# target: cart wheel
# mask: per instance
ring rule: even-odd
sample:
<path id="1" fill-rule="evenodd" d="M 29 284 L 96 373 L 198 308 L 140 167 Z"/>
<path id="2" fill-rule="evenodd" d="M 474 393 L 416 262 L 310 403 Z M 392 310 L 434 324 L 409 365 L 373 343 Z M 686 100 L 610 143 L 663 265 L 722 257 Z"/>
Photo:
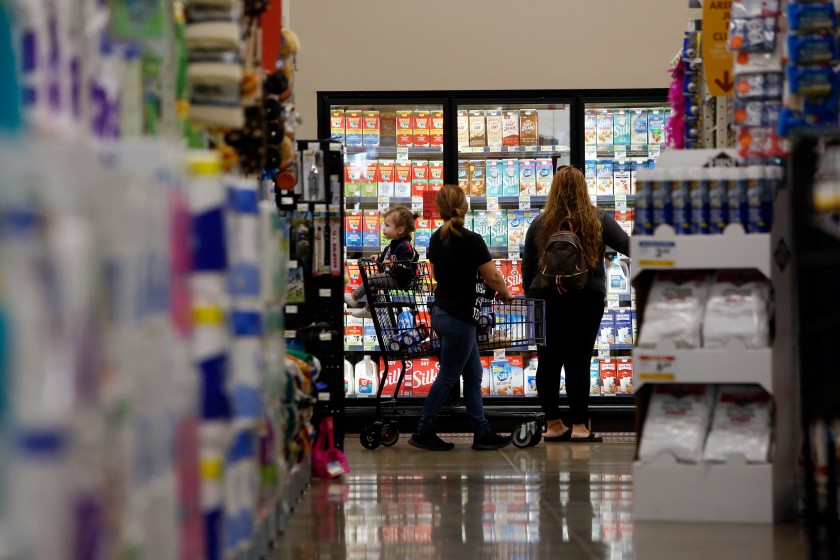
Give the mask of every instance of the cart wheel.
<path id="1" fill-rule="evenodd" d="M 360 438 L 362 446 L 369 450 L 373 450 L 379 447 L 382 441 L 380 430 L 373 426 L 368 426 L 361 431 Z"/>
<path id="2" fill-rule="evenodd" d="M 381 431 L 381 444 L 387 447 L 392 447 L 398 442 L 399 438 L 399 432 L 398 428 L 396 424 L 385 424 Z"/>
<path id="3" fill-rule="evenodd" d="M 541 442 L 542 438 L 542 432 L 538 430 L 534 433 L 532 439 L 531 437 L 530 447 L 532 447 L 536 446 Z"/>
<path id="4" fill-rule="evenodd" d="M 512 440 L 514 445 L 519 448 L 525 448 L 536 444 L 531 444 L 534 437 L 534 431 L 529 429 L 530 422 L 519 426 L 512 432 Z"/>

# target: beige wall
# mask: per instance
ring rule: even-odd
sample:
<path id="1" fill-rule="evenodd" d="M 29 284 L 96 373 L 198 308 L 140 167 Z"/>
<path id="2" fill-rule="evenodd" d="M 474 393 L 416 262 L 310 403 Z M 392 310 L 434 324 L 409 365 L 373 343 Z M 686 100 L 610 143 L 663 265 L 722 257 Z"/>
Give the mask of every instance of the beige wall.
<path id="1" fill-rule="evenodd" d="M 665 69 L 682 44 L 682 36 L 690 17 L 698 17 L 685 0 L 521 0 L 517 2 L 501 0 L 290 0 L 289 23 L 302 42 L 295 85 L 296 104 L 304 120 L 297 138 L 314 138 L 317 126 L 316 91 L 503 89 L 627 88 L 667 87 L 670 79 Z"/>

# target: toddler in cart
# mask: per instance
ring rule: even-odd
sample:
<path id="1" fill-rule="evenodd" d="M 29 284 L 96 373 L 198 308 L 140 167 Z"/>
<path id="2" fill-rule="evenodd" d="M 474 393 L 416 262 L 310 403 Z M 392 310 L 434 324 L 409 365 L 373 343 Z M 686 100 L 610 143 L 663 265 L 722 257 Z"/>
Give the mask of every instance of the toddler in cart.
<path id="1" fill-rule="evenodd" d="M 391 241 L 376 260 L 379 273 L 368 277 L 367 285 L 370 290 L 386 289 L 408 289 L 415 275 L 419 256 L 411 243 L 411 235 L 415 230 L 415 221 L 418 215 L 404 206 L 392 206 L 383 215 L 382 234 Z M 350 314 L 357 318 L 370 318 L 371 314 L 369 308 L 359 301 L 365 294 L 365 284 L 345 294 L 345 301 L 353 310 Z"/>

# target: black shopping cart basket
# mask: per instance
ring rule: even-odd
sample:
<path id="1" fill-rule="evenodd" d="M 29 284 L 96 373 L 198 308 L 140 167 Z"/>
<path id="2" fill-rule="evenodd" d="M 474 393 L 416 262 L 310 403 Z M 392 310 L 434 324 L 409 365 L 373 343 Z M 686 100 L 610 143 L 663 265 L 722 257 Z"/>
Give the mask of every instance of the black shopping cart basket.
<path id="1" fill-rule="evenodd" d="M 362 258 L 359 262 L 361 275 L 384 363 L 376 396 L 376 421 L 362 430 L 360 441 L 365 448 L 374 449 L 382 445 L 389 447 L 395 445 L 400 437 L 396 420 L 387 418 L 383 411 L 383 407 L 393 414 L 397 412 L 397 398 L 405 376 L 407 360 L 440 355 L 440 340 L 431 323 L 431 306 L 434 300 L 434 283 L 427 263 L 388 263 L 413 271 L 403 282 L 391 282 L 390 287 L 378 287 L 383 271 L 376 261 Z M 485 298 L 480 306 L 477 335 L 479 351 L 539 345 L 545 344 L 545 305 L 543 300 L 517 298 L 513 300 L 499 301 Z M 546 426 L 544 414 L 527 414 L 529 419 L 513 431 L 513 442 L 518 447 L 529 447 L 539 443 Z M 391 362 L 399 362 L 402 367 L 391 398 L 383 402 L 382 393 L 389 375 L 389 367 Z M 506 415 L 522 416 L 521 412 Z"/>

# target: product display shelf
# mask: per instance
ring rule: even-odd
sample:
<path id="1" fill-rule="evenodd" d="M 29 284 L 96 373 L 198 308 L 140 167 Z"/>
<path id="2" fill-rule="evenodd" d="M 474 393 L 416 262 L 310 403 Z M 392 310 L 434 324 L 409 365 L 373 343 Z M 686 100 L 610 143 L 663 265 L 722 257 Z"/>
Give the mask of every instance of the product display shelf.
<path id="1" fill-rule="evenodd" d="M 641 144 L 617 145 L 608 144 L 610 145 L 585 146 L 586 160 L 607 159 L 617 159 L 621 156 L 623 151 L 624 158 L 631 160 L 641 159 L 658 158 L 664 149 L 664 145 L 654 144 Z"/>
<path id="2" fill-rule="evenodd" d="M 443 146 L 406 146 L 402 147 L 396 146 L 346 146 L 346 152 L 348 156 L 352 156 L 362 154 L 372 154 L 379 158 L 396 158 L 403 155 L 409 158 L 413 157 L 420 158 L 427 158 L 435 156 L 442 157 L 443 150 Z"/>
<path id="3" fill-rule="evenodd" d="M 554 155 L 567 154 L 571 152 L 570 147 L 561 145 L 542 145 L 540 146 L 478 146 L 474 147 L 466 146 L 460 146 L 458 149 L 459 156 L 479 155 L 483 156 L 487 155 L 491 156 L 498 155 L 534 155 L 543 154 Z"/>

